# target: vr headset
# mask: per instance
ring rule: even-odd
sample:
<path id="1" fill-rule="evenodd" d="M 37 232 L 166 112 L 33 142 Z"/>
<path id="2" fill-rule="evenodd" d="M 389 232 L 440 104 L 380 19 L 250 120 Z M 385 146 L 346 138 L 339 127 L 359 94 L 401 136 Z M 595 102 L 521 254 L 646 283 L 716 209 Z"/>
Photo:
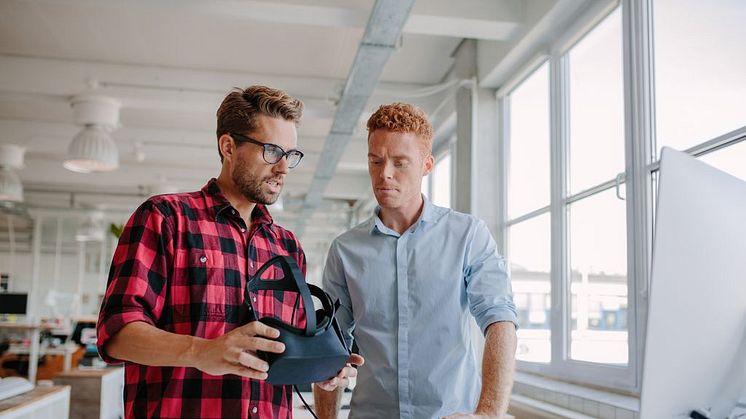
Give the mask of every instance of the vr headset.
<path id="1" fill-rule="evenodd" d="M 258 355 L 270 364 L 266 382 L 275 385 L 297 385 L 325 381 L 335 376 L 346 364 L 350 354 L 335 316 L 340 301 L 333 302 L 330 296 L 319 287 L 306 283 L 294 259 L 288 256 L 276 256 L 263 265 L 247 283 L 245 293 L 245 302 L 249 309 L 250 317 L 257 321 L 256 313 L 251 304 L 251 294 L 263 290 L 299 292 L 306 315 L 306 323 L 303 329 L 292 326 L 275 317 L 264 317 L 257 320 L 280 331 L 280 336 L 276 340 L 285 344 L 285 351 L 281 354 L 259 351 Z M 283 273 L 283 279 L 264 280 L 260 277 L 269 267 L 277 265 Z M 314 310 L 313 297 L 317 297 L 322 303 L 322 309 Z"/>

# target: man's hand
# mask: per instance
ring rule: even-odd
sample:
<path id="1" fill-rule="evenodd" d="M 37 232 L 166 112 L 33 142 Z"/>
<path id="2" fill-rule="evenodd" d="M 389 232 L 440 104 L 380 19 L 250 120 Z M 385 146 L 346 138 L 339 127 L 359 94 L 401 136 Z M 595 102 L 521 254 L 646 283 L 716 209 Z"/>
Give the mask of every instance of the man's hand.
<path id="1" fill-rule="evenodd" d="M 285 350 L 284 344 L 269 339 L 279 338 L 279 331 L 254 320 L 253 322 L 237 328 L 217 338 L 209 340 L 202 339 L 195 341 L 193 350 L 194 366 L 198 369 L 210 375 L 217 375 L 233 374 L 253 379 L 262 380 L 266 379 L 269 365 L 257 355 L 257 351 L 281 353 Z"/>
<path id="2" fill-rule="evenodd" d="M 344 389 L 348 386 L 350 377 L 357 377 L 357 370 L 351 365 L 360 366 L 364 365 L 364 358 L 357 354 L 351 354 L 346 365 L 335 377 L 320 383 L 315 383 L 316 386 L 326 391 L 333 391 L 338 388 Z"/>

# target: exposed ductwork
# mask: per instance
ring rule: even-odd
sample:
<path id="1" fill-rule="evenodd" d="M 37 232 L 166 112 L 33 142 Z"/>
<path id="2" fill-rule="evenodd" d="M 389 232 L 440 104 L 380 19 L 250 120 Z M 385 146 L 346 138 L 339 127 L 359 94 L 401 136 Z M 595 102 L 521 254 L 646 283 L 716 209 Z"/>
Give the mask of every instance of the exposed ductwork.
<path id="1" fill-rule="evenodd" d="M 379 80 L 385 66 L 394 50 L 414 4 L 414 0 L 377 0 L 373 7 L 367 26 L 351 68 L 335 114 L 331 130 L 325 142 L 319 163 L 307 193 L 298 223 L 295 229 L 296 233 L 302 236 L 307 222 L 323 199 L 323 195 L 333 176 L 344 151 L 358 125 L 361 115 Z"/>

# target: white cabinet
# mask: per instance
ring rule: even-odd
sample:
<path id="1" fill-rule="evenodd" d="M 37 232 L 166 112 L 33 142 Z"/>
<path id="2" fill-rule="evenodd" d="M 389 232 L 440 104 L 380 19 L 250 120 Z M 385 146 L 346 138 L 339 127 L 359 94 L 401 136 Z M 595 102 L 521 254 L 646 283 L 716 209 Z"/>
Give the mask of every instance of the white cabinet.
<path id="1" fill-rule="evenodd" d="M 75 369 L 61 373 L 55 377 L 54 383 L 68 385 L 72 387 L 70 419 L 118 419 L 124 416 L 123 407 L 124 367 L 101 369 Z"/>

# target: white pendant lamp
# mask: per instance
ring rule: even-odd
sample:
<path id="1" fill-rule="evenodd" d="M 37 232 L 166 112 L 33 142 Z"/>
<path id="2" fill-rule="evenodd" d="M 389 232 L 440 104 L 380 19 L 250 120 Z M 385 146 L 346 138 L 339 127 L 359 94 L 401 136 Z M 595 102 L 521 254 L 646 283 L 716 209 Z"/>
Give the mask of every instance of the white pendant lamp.
<path id="1" fill-rule="evenodd" d="M 87 217 L 79 227 L 76 233 L 75 239 L 79 242 L 90 242 L 88 241 L 100 242 L 104 240 L 105 234 L 103 223 L 103 213 L 99 212 L 93 212 Z"/>
<path id="2" fill-rule="evenodd" d="M 113 140 L 103 127 L 96 125 L 88 125 L 79 133 L 74 138 L 68 147 L 67 158 L 63 164 L 66 169 L 76 172 L 83 173 L 87 173 L 103 171 L 111 171 L 117 169 L 119 161 L 118 156 L 118 150 Z"/>
<path id="3" fill-rule="evenodd" d="M 121 104 L 118 100 L 108 97 L 87 95 L 85 96 L 76 96 L 71 100 L 76 124 L 85 126 L 83 130 L 76 135 L 68 147 L 67 158 L 63 165 L 69 170 L 81 173 L 87 173 L 103 171 L 111 171 L 117 169 L 119 164 L 119 155 L 117 147 L 110 134 L 119 124 L 119 111 Z"/>
<path id="4" fill-rule="evenodd" d="M 23 168 L 23 158 L 25 149 L 19 146 L 10 144 L 0 145 L 0 201 L 13 202 L 23 202 L 23 188 L 19 176 L 15 173 L 15 169 L 19 169 Z"/>

